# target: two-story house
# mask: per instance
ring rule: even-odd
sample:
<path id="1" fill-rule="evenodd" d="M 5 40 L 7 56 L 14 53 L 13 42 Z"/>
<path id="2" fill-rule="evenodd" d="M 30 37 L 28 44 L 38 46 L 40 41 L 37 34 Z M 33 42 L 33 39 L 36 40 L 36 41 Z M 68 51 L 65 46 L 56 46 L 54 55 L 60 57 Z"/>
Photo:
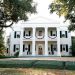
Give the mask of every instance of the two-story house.
<path id="1" fill-rule="evenodd" d="M 25 22 L 19 23 L 20 24 L 16 26 L 15 24 L 13 27 L 13 29 L 11 33 L 9 38 L 10 42 L 8 46 L 8 50 L 7 48 L 8 53 L 10 56 L 14 56 L 14 55 L 18 50 L 19 52 L 19 56 L 70 56 L 71 54 L 71 48 L 70 50 L 71 44 L 71 34 L 68 30 L 67 26 L 59 24 L 61 23 L 59 22 L 51 19 L 47 19 L 42 17 L 37 17 L 39 18 L 35 18 L 31 20 Z"/>

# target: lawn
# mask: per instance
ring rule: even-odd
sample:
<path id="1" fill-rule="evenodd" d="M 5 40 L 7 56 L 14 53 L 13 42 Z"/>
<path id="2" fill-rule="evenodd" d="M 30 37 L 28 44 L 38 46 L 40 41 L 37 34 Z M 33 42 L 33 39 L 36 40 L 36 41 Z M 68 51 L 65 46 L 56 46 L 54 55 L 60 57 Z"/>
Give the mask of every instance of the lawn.
<path id="1" fill-rule="evenodd" d="M 0 68 L 0 75 L 75 75 L 75 71 L 73 70 L 74 71 L 70 70 L 65 70 L 51 69 L 42 69 L 34 68 L 36 69 L 32 68 Z"/>

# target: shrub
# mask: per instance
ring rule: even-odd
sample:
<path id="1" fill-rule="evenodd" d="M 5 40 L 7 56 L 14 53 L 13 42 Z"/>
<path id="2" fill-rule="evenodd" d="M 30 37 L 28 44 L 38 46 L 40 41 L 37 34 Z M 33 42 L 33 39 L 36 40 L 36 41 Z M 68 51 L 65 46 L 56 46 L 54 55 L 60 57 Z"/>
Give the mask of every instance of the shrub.
<path id="1" fill-rule="evenodd" d="M 19 55 L 19 51 L 18 51 L 13 55 L 16 57 L 20 56 Z"/>

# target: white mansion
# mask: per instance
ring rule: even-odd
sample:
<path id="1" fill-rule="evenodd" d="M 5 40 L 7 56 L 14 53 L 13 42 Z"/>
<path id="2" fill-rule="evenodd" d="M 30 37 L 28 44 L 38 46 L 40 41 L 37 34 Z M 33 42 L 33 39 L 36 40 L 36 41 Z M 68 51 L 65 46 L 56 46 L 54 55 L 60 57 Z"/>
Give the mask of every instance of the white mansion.
<path id="1" fill-rule="evenodd" d="M 39 18 L 35 18 L 29 21 L 24 22 L 20 23 L 17 23 L 17 27 L 16 25 L 12 27 L 14 28 L 13 29 L 8 39 L 7 52 L 8 55 L 13 56 L 14 56 L 14 55 L 18 50 L 19 52 L 19 56 L 70 56 L 71 54 L 71 49 L 70 51 L 71 43 L 71 35 L 68 30 L 67 26 L 63 25 L 62 25 L 58 22 L 54 20 L 41 17 L 37 17 Z"/>

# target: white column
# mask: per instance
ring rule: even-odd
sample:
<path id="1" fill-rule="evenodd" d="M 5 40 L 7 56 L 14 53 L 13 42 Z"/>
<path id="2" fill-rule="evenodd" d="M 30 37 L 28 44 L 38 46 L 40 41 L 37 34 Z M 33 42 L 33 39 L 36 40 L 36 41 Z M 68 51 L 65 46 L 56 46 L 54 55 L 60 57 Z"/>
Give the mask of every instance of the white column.
<path id="1" fill-rule="evenodd" d="M 45 27 L 45 56 L 48 56 L 48 27 Z"/>
<path id="2" fill-rule="evenodd" d="M 19 56 L 23 56 L 23 28 L 21 28 L 21 32 L 20 39 L 20 49 Z"/>
<path id="3" fill-rule="evenodd" d="M 60 28 L 58 26 L 57 31 L 57 56 L 61 56 L 60 47 Z"/>
<path id="4" fill-rule="evenodd" d="M 36 32 L 35 27 L 33 27 L 33 36 L 32 47 L 32 56 L 35 56 L 35 30 Z"/>

